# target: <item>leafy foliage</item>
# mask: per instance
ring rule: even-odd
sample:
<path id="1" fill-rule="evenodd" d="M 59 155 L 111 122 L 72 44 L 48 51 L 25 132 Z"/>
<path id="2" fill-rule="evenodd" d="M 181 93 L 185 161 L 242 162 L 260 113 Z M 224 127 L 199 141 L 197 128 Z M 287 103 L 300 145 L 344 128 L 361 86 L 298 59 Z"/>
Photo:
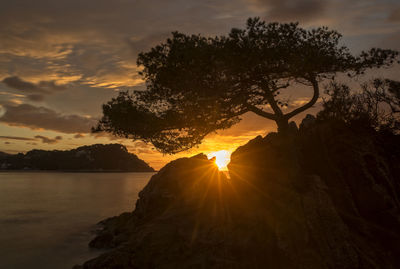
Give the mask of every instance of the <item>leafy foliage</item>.
<path id="1" fill-rule="evenodd" d="M 340 46 L 341 34 L 325 27 L 309 30 L 302 29 L 297 23 L 267 23 L 257 18 L 247 20 L 246 29 L 232 29 L 228 36 L 206 37 L 199 35 L 187 35 L 175 31 L 166 42 L 156 46 L 147 52 L 139 54 L 137 63 L 144 68 L 140 73 L 146 81 L 147 91 L 135 91 L 131 94 L 124 92 L 103 106 L 103 117 L 94 131 L 106 131 L 122 137 L 137 139 L 152 143 L 160 152 L 171 153 L 183 151 L 201 143 L 206 135 L 217 130 L 228 128 L 240 121 L 240 115 L 251 112 L 275 121 L 282 132 L 287 131 L 289 119 L 313 106 L 319 98 L 319 80 L 333 76 L 338 72 L 347 72 L 350 76 L 361 74 L 365 69 L 390 65 L 396 58 L 398 53 L 391 50 L 373 49 L 354 57 L 345 46 Z M 280 92 L 299 83 L 310 86 L 313 92 L 309 102 L 286 113 L 282 109 L 289 105 L 280 96 Z"/>
<path id="2" fill-rule="evenodd" d="M 329 87 L 326 92 L 329 96 L 329 100 L 324 100 L 323 106 L 323 110 L 319 112 L 318 117 L 321 120 L 339 120 L 349 124 L 356 124 L 371 127 L 378 131 L 388 131 L 392 133 L 400 133 L 400 82 L 387 79 L 376 79 L 362 85 L 362 92 L 352 92 L 348 86 L 343 84 L 332 83 Z"/>

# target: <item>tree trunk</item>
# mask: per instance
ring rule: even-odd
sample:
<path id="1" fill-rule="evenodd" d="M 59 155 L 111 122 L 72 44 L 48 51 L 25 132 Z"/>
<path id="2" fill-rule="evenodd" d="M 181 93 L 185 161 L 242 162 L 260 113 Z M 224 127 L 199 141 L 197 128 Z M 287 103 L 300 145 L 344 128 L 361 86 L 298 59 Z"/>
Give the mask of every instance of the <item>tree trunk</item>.
<path id="1" fill-rule="evenodd" d="M 278 129 L 278 133 L 280 133 L 284 134 L 288 133 L 289 129 L 289 125 L 288 120 L 286 117 L 280 117 L 275 120 L 275 121 L 277 125 Z"/>

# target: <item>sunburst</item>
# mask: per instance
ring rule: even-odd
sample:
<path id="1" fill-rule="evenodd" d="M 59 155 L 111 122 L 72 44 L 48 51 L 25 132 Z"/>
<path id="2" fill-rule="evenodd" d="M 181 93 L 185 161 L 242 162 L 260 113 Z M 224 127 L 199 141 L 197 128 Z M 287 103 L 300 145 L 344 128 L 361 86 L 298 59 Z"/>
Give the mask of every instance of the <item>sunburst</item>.
<path id="1" fill-rule="evenodd" d="M 208 153 L 207 156 L 210 159 L 214 157 L 215 157 L 215 163 L 220 171 L 226 171 L 227 169 L 227 167 L 228 163 L 229 165 L 231 152 L 230 152 L 226 150 L 220 150 L 220 151 Z"/>

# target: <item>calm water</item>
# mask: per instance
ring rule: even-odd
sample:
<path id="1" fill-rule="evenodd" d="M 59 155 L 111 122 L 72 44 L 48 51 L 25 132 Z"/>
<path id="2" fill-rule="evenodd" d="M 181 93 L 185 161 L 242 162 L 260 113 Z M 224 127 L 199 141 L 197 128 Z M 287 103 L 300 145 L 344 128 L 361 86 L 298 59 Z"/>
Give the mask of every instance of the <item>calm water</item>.
<path id="1" fill-rule="evenodd" d="M 99 252 L 89 250 L 87 245 L 92 236 L 93 225 L 105 218 L 128 211 L 132 211 L 139 191 L 145 186 L 153 173 L 41 173 L 16 172 L 12 173 L 0 173 L 0 269 L 7 269 L 38 268 L 43 269 L 70 269 L 73 265 L 78 264 L 99 254 Z"/>

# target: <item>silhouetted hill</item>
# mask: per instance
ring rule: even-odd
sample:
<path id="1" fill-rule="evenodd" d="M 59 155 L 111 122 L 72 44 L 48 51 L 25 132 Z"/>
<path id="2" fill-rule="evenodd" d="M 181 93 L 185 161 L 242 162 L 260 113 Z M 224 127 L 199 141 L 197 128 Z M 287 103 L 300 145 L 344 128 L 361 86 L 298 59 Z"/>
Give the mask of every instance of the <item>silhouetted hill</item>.
<path id="1" fill-rule="evenodd" d="M 24 154 L 20 153 L 15 155 L 6 154 L 4 155 L 0 154 L 0 170 L 48 170 L 79 171 L 121 171 L 144 172 L 150 172 L 155 171 L 147 163 L 140 159 L 134 154 L 128 152 L 125 146 L 118 144 L 95 144 L 93 145 L 79 147 L 75 149 L 65 151 L 53 150 L 55 151 L 36 150 L 32 150 Z"/>
<path id="2" fill-rule="evenodd" d="M 3 158 L 8 157 L 6 156 L 10 156 L 10 154 L 4 152 L 0 152 L 0 159 Z"/>
<path id="3" fill-rule="evenodd" d="M 336 122 L 316 123 L 309 119 L 302 127 L 285 136 L 272 133 L 264 137 L 258 137 L 239 148 L 232 154 L 229 166 L 230 178 L 226 178 L 204 155 L 181 159 L 171 162 L 153 176 L 148 184 L 140 193 L 135 210 L 101 222 L 103 229 L 89 245 L 96 248 L 115 247 L 109 251 L 77 268 L 91 269 L 166 268 L 282 268 L 286 269 L 371 268 L 400 268 L 400 137 L 376 132 L 368 129 L 350 127 Z"/>

